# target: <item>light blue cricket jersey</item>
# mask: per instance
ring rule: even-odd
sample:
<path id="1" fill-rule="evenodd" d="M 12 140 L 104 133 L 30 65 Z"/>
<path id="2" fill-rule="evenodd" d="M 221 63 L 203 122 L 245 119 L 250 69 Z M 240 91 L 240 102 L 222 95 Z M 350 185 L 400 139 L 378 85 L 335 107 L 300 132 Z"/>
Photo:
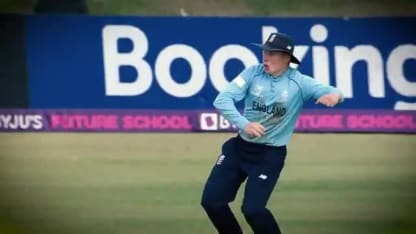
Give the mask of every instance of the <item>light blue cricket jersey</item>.
<path id="1" fill-rule="evenodd" d="M 219 93 L 214 102 L 214 106 L 223 116 L 239 128 L 239 133 L 244 140 L 251 142 L 277 146 L 282 146 L 288 144 L 293 133 L 297 119 L 304 104 L 309 100 L 316 100 L 323 95 L 331 93 L 337 93 L 342 96 L 341 91 L 331 86 L 325 85 L 314 79 L 301 73 L 297 70 L 289 67 L 281 76 L 274 77 L 266 72 L 262 64 L 258 64 L 245 69 L 240 75 L 231 82 L 228 85 L 223 91 Z M 244 133 L 244 128 L 250 122 L 257 122 L 261 124 L 265 127 L 265 134 L 261 137 L 253 138 Z M 245 103 L 243 115 L 236 109 L 235 102 L 245 99 Z"/>

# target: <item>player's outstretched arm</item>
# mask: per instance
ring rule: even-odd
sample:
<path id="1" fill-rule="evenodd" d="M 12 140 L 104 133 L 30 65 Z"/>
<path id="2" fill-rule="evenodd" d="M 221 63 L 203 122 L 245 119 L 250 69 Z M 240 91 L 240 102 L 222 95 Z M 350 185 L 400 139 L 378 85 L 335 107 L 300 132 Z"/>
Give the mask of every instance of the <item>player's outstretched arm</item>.
<path id="1" fill-rule="evenodd" d="M 342 91 L 330 85 L 326 85 L 311 77 L 304 75 L 303 74 L 303 78 L 301 82 L 304 93 L 305 100 L 314 100 L 316 104 L 322 104 L 328 107 L 333 107 L 339 103 L 343 102 L 343 96 Z"/>
<path id="2" fill-rule="evenodd" d="M 315 104 L 322 104 L 328 107 L 333 107 L 342 101 L 342 96 L 338 93 L 329 93 L 331 94 L 327 94 L 323 95 L 316 100 Z"/>

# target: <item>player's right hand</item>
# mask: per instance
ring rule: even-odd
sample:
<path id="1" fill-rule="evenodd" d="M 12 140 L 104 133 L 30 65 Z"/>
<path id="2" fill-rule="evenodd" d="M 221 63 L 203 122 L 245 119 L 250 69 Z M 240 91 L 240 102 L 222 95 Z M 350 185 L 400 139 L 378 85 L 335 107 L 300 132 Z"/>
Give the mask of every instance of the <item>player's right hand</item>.
<path id="1" fill-rule="evenodd" d="M 252 122 L 248 124 L 247 125 L 244 129 L 244 132 L 248 135 L 252 137 L 259 137 L 263 135 L 264 135 L 265 128 L 260 124 L 256 122 Z"/>

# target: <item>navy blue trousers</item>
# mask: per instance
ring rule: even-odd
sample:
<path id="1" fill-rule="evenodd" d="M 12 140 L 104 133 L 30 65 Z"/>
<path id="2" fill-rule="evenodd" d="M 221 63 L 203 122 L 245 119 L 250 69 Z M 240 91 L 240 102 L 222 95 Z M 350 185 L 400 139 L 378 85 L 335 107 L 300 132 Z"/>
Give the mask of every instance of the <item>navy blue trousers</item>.
<path id="1" fill-rule="evenodd" d="M 201 203 L 211 221 L 217 230 L 219 234 L 241 234 L 242 230 L 228 204 L 234 200 L 237 192 L 241 184 L 247 179 L 242 207 L 242 213 L 255 234 L 280 234 L 281 232 L 276 220 L 266 206 L 272 192 L 276 184 L 285 161 L 287 151 L 285 146 L 276 147 L 259 144 L 249 143 L 238 136 L 230 139 L 225 142 L 222 147 L 222 153 L 218 158 L 209 176 L 204 189 Z"/>

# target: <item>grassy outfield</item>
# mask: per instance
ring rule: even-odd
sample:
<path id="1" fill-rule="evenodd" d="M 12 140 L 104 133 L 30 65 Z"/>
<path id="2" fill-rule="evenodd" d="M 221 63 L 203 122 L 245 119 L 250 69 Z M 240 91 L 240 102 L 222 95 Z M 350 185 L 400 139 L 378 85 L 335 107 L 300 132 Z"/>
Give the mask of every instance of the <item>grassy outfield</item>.
<path id="1" fill-rule="evenodd" d="M 49 234 L 69 233 L 90 234 L 211 234 L 216 233 L 199 204 L 203 185 L 222 143 L 231 134 L 102 134 L 30 133 L 8 134 L 2 133 L 0 137 L 0 233 Z M 268 205 L 278 217 L 284 233 L 297 234 L 365 234 L 416 233 L 416 139 L 415 135 L 333 134 L 297 134 L 289 146 L 289 155 L 279 183 Z M 251 233 L 240 212 L 241 189 L 238 198 L 232 205 L 246 233 Z"/>
<path id="2" fill-rule="evenodd" d="M 90 15 L 128 15 L 179 16 L 182 8 L 188 14 L 192 16 L 299 16 L 335 16 L 339 17 L 348 16 L 414 16 L 416 13 L 416 5 L 413 0 L 306 0 L 220 0 L 151 0 L 87 0 Z M 37 0 L 0 0 L 0 12 L 7 13 L 17 12 L 24 13 L 31 13 Z"/>

